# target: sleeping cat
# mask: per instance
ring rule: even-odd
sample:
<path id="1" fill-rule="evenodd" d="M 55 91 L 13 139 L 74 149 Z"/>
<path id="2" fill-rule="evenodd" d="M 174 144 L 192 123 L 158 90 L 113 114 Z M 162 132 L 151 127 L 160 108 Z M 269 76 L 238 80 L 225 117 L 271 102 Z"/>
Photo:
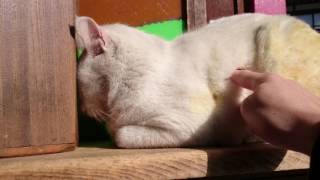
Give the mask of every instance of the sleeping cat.
<path id="1" fill-rule="evenodd" d="M 134 28 L 118 24 L 99 26 L 89 17 L 77 17 L 76 22 L 76 36 L 77 46 L 85 49 L 78 67 L 78 81 L 82 108 L 88 115 L 105 122 L 118 147 L 127 148 L 184 147 L 189 146 L 218 145 L 235 145 L 245 142 L 252 136 L 240 119 L 239 103 L 251 93 L 249 91 L 236 87 L 229 79 L 232 72 L 238 68 L 248 68 L 262 72 L 272 72 L 297 81 L 316 94 L 320 96 L 320 73 L 318 68 L 320 64 L 320 36 L 307 25 L 297 19 L 286 16 L 271 16 L 259 14 L 246 14 L 218 19 L 209 25 L 195 31 L 187 33 L 171 42 L 165 41 L 155 36 L 146 34 Z"/>

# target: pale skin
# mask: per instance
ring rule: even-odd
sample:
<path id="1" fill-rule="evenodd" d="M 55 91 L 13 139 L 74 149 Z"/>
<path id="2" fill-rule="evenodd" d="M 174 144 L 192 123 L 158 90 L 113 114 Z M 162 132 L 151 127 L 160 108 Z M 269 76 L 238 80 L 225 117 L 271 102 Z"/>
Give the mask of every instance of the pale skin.
<path id="1" fill-rule="evenodd" d="M 253 72 L 249 70 L 237 70 L 231 75 L 231 80 L 239 86 L 253 91 L 253 94 L 246 98 L 240 106 L 242 117 L 249 128 L 256 134 L 266 141 L 280 147 L 297 151 L 310 155 L 312 150 L 313 145 L 320 132 L 320 98 L 314 95 L 296 82 L 279 76 L 274 74 Z"/>

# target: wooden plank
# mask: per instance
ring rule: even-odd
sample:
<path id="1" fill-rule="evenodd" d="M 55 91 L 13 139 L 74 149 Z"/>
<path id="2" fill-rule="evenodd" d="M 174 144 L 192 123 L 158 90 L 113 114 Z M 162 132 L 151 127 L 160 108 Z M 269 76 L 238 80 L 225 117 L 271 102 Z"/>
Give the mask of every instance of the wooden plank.
<path id="1" fill-rule="evenodd" d="M 188 21 L 187 19 L 188 29 L 190 30 L 198 28 L 205 25 L 206 24 L 211 20 L 212 20 L 226 16 L 230 16 L 236 14 L 243 13 L 244 11 L 244 4 L 243 0 L 203 0 L 205 1 L 199 0 L 201 1 L 195 0 L 187 0 L 187 13 Z"/>
<path id="2" fill-rule="evenodd" d="M 237 0 L 237 13 L 234 14 L 238 14 L 246 12 L 245 11 L 245 5 L 244 0 Z"/>
<path id="3" fill-rule="evenodd" d="M 211 20 L 213 20 L 221 17 L 233 15 L 235 14 L 234 7 L 235 9 L 235 5 L 233 0 L 207 0 L 206 2 L 207 18 L 208 22 Z"/>
<path id="4" fill-rule="evenodd" d="M 27 13 L 27 8 L 20 8 L 26 6 L 26 1 L 20 4 L 5 0 L 1 0 L 0 3 L 0 25 L 1 23 L 0 32 L 0 74 L 1 80 L 0 84 L 2 93 L 0 95 L 0 100 L 2 107 L 2 112 L 0 118 L 0 139 L 0 148 L 6 147 L 25 146 L 29 145 L 29 136 L 24 133 L 30 131 L 29 116 L 29 107 L 24 105 L 24 102 L 28 101 L 28 91 L 26 79 L 24 78 L 28 71 L 28 66 L 25 65 L 25 57 L 27 60 L 27 49 L 25 48 L 17 47 L 25 43 L 28 36 L 27 31 L 22 30 L 25 19 L 22 16 Z"/>
<path id="5" fill-rule="evenodd" d="M 253 8 L 254 12 L 256 12 L 268 14 L 286 14 L 286 0 L 253 0 Z"/>
<path id="6" fill-rule="evenodd" d="M 112 23 L 122 23 L 134 26 L 142 25 L 148 23 L 162 21 L 170 19 L 180 19 L 183 15 L 185 7 L 184 6 L 183 0 L 128 0 L 124 1 L 112 0 L 79 0 L 79 16 L 89 16 L 96 20 L 99 24 Z"/>
<path id="7" fill-rule="evenodd" d="M 291 151 L 285 151 L 266 144 L 255 144 L 240 147 L 228 148 L 191 149 L 183 148 L 161 149 L 140 149 L 142 150 L 126 149 L 84 148 L 77 148 L 76 151 L 58 154 L 45 155 L 29 157 L 0 159 L 0 179 L 11 178 L 31 179 L 35 178 L 42 179 L 58 179 L 56 178 L 74 179 L 173 179 L 196 178 L 209 176 L 214 177 L 260 177 L 260 178 L 284 176 L 289 175 L 306 175 L 306 170 L 309 164 L 309 158 L 305 155 Z"/>
<path id="8" fill-rule="evenodd" d="M 74 41 L 69 32 L 69 26 L 74 25 L 75 6 L 75 0 L 30 0 L 26 1 L 14 0 L 0 0 L 0 78 L 0 103 L 1 107 L 0 120 L 0 148 L 11 148 L 57 144 L 75 143 L 76 135 L 76 66 Z"/>
<path id="9" fill-rule="evenodd" d="M 207 13 L 206 4 L 206 0 L 187 0 L 187 25 L 188 31 L 191 31 L 203 26 L 207 24 Z"/>
<path id="10" fill-rule="evenodd" d="M 64 144 L 52 145 L 36 146 L 26 147 L 10 148 L 6 148 L 0 149 L 0 158 L 7 157 L 12 157 L 25 156 L 37 154 L 46 154 L 62 152 L 74 150 L 75 148 L 75 144 L 73 143 L 71 144 Z"/>

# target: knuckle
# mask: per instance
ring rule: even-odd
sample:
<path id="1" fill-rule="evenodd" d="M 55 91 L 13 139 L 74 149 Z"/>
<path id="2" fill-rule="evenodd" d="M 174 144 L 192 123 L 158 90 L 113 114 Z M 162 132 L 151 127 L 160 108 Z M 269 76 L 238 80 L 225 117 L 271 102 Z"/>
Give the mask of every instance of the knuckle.
<path id="1" fill-rule="evenodd" d="M 279 78 L 280 77 L 272 73 L 266 73 L 264 78 L 265 82 L 271 82 L 278 81 Z"/>

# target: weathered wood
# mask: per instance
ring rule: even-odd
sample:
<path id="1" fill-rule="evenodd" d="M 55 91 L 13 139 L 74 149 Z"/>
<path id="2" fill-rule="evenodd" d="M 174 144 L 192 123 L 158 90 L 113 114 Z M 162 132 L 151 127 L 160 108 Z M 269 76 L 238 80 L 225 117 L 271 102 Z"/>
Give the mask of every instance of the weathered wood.
<path id="1" fill-rule="evenodd" d="M 212 20 L 225 16 L 235 15 L 235 5 L 233 0 L 207 0 L 206 3 L 207 17 L 208 23 L 211 19 Z"/>
<path id="2" fill-rule="evenodd" d="M 256 12 L 268 14 L 286 14 L 286 0 L 252 0 L 253 5 L 253 9 L 255 13 Z"/>
<path id="3" fill-rule="evenodd" d="M 24 147 L 10 148 L 6 148 L 0 149 L 0 158 L 7 157 L 12 157 L 25 156 L 37 154 L 45 154 L 61 152 L 70 151 L 75 149 L 75 144 L 73 143 L 69 144 L 64 144 L 52 145 L 36 146 Z"/>
<path id="4" fill-rule="evenodd" d="M 0 148 L 2 152 L 6 152 L 5 148 L 12 148 L 62 144 L 75 144 L 76 138 L 76 66 L 74 41 L 69 32 L 69 26 L 74 25 L 75 5 L 75 0 L 30 0 L 26 1 L 16 0 L 0 0 Z"/>
<path id="5" fill-rule="evenodd" d="M 79 0 L 79 15 L 84 16 L 89 16 L 95 19 L 98 23 L 102 24 L 109 23 L 122 23 L 134 26 L 142 25 L 144 24 L 172 19 L 180 19 L 183 14 L 183 9 L 184 9 L 182 0 L 128 0 L 124 1 L 112 0 Z"/>
<path id="6" fill-rule="evenodd" d="M 206 0 L 187 0 L 187 25 L 188 31 L 194 30 L 207 24 L 207 13 L 206 4 Z"/>
<path id="7" fill-rule="evenodd" d="M 213 20 L 226 16 L 230 16 L 236 14 L 243 13 L 244 11 L 244 4 L 243 0 L 187 0 L 187 20 L 188 30 L 191 30 L 196 29 L 206 24 L 212 20 Z"/>
<path id="8" fill-rule="evenodd" d="M 177 179 L 212 176 L 213 177 L 228 177 L 232 176 L 251 177 L 267 177 L 291 175 L 305 175 L 309 162 L 309 158 L 305 155 L 290 151 L 285 151 L 266 144 L 256 144 L 247 146 L 230 148 L 190 149 L 186 149 L 182 148 L 178 149 L 143 149 L 139 150 L 117 149 L 89 148 L 79 148 L 72 152 L 58 154 L 44 155 L 29 157 L 0 159 L 0 179 L 11 178 L 32 179 L 36 178 L 41 179 L 55 179 L 59 178 L 72 179 Z"/>
<path id="9" fill-rule="evenodd" d="M 245 11 L 244 5 L 245 6 L 244 0 L 237 0 L 237 13 L 236 14 L 244 13 Z"/>

